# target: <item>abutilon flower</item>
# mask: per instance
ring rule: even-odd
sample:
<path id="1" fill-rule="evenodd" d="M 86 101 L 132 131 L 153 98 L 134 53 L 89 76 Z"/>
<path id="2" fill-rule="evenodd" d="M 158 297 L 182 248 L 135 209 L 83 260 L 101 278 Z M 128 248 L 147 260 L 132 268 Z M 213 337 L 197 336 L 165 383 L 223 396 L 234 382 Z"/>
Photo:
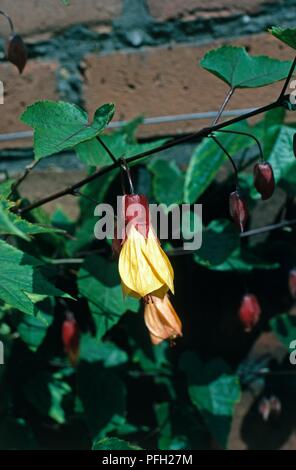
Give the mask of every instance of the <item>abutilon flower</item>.
<path id="1" fill-rule="evenodd" d="M 182 325 L 167 296 L 169 290 L 174 294 L 174 273 L 170 262 L 163 250 L 150 222 L 150 216 L 148 202 L 144 195 L 124 195 L 123 200 L 123 208 L 125 228 L 122 237 L 122 242 L 119 257 L 119 273 L 121 278 L 123 293 L 138 298 L 143 298 L 145 303 L 145 321 L 153 344 L 157 344 L 166 339 L 174 339 L 182 334 Z M 113 242 L 114 248 L 118 253 L 118 239 Z"/>
<path id="2" fill-rule="evenodd" d="M 149 295 L 144 298 L 145 305 L 144 314 L 145 323 L 148 329 L 152 343 L 156 345 L 164 340 L 169 339 L 172 343 L 178 336 L 182 336 L 182 325 L 180 320 L 169 299 L 168 295 L 166 294 L 163 299 L 152 295 Z"/>
<path id="3" fill-rule="evenodd" d="M 275 183 L 273 171 L 272 167 L 269 162 L 263 162 L 257 163 L 254 167 L 254 185 L 257 191 L 261 194 L 262 200 L 268 199 L 273 195 L 275 187 Z"/>
<path id="4" fill-rule="evenodd" d="M 67 355 L 72 365 L 75 366 L 77 363 L 79 355 L 79 347 L 80 333 L 79 328 L 77 322 L 73 317 L 69 315 L 67 319 L 63 322 L 62 327 L 62 340 L 64 347 L 65 352 Z"/>
<path id="5" fill-rule="evenodd" d="M 289 278 L 288 282 L 289 288 L 290 293 L 294 300 L 296 297 L 296 270 L 294 267 L 289 273 Z"/>
<path id="6" fill-rule="evenodd" d="M 172 267 L 168 258 L 162 249 L 153 229 L 150 224 L 150 218 L 148 202 L 145 196 L 141 195 L 126 195 L 123 202 L 126 226 L 125 235 L 119 257 L 119 271 L 122 282 L 123 291 L 125 295 L 129 295 L 139 298 L 157 291 L 157 295 L 162 298 L 169 289 L 174 294 L 174 288 L 173 281 L 174 275 Z"/>
<path id="7" fill-rule="evenodd" d="M 243 298 L 239 310 L 239 318 L 246 332 L 250 332 L 258 322 L 261 314 L 261 308 L 256 296 L 252 294 L 246 294 Z"/>
<path id="8" fill-rule="evenodd" d="M 229 208 L 230 214 L 236 225 L 237 225 L 241 232 L 243 232 L 248 218 L 248 211 L 246 203 L 240 196 L 238 191 L 235 191 L 230 194 L 229 199 Z"/>

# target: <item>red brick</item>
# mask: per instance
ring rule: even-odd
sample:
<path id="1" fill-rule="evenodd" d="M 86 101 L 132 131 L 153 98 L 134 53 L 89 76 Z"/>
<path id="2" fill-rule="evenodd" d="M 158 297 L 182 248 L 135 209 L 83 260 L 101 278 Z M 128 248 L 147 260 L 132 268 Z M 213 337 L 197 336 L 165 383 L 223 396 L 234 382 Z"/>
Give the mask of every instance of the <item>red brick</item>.
<path id="1" fill-rule="evenodd" d="M 69 6 L 64 6 L 60 0 L 54 0 L 50 1 L 46 0 L 13 0 L 1 0 L 1 9 L 8 13 L 12 18 L 15 24 L 15 28 L 22 34 L 28 34 L 60 30 L 75 24 L 83 23 L 90 24 L 98 24 L 104 22 L 109 22 L 121 13 L 121 0 L 72 0 Z M 1 18 L 1 32 L 8 31 L 4 19 Z"/>
<path id="2" fill-rule="evenodd" d="M 159 48 L 147 49 L 139 52 L 123 53 L 115 53 L 103 56 L 91 55 L 86 58 L 86 74 L 85 97 L 88 110 L 93 113 L 98 106 L 105 102 L 114 102 L 117 110 L 115 119 L 130 119 L 142 114 L 148 117 L 218 110 L 227 90 L 227 85 L 223 82 L 198 66 L 198 62 L 209 49 L 217 47 L 223 43 L 216 42 L 206 46 L 185 45 L 168 48 Z M 250 52 L 256 54 L 266 54 L 276 58 L 287 59 L 293 59 L 293 51 L 268 34 L 242 38 L 231 43 L 248 47 Z M 275 84 L 270 86 L 251 90 L 238 90 L 232 99 L 229 109 L 255 107 L 267 103 L 276 97 L 281 85 Z M 141 128 L 141 135 L 151 135 L 192 131 L 206 122 L 195 121 L 162 125 L 146 126 Z"/>
<path id="3" fill-rule="evenodd" d="M 191 19 L 194 17 L 209 18 L 213 17 L 230 16 L 236 14 L 258 13 L 264 4 L 277 3 L 282 3 L 281 0 L 246 0 L 242 1 L 232 0 L 225 0 L 222 2 L 219 0 L 154 0 L 148 0 L 148 4 L 151 13 L 157 20 L 162 21 L 179 18 L 186 19 Z"/>
<path id="4" fill-rule="evenodd" d="M 23 75 L 19 75 L 17 70 L 12 64 L 0 64 L 0 78 L 4 84 L 4 104 L 0 105 L 1 118 L 0 123 L 0 133 L 10 133 L 18 131 L 29 130 L 29 128 L 20 122 L 19 118 L 26 106 L 31 104 L 36 101 L 42 99 L 57 99 L 55 73 L 57 68 L 57 64 L 53 62 L 46 63 L 39 61 L 34 61 L 30 60 L 27 65 Z M 1 148 L 13 147 L 32 146 L 32 140 L 27 138 L 24 142 L 20 141 L 9 142 L 1 144 Z"/>

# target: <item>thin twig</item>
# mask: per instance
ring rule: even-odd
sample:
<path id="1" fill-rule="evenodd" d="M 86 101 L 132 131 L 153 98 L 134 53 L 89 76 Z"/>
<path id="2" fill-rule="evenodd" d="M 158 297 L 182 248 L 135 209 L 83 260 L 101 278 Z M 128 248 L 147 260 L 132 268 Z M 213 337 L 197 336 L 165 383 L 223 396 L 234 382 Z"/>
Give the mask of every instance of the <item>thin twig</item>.
<path id="1" fill-rule="evenodd" d="M 8 14 L 3 11 L 0 10 L 0 15 L 1 15 L 6 18 L 8 22 L 10 27 L 10 31 L 12 36 L 14 35 L 14 26 L 13 22 L 11 18 Z"/>
<path id="2" fill-rule="evenodd" d="M 281 101 L 284 96 L 286 92 L 292 76 L 294 72 L 296 65 L 296 57 L 295 57 L 291 67 L 288 75 L 285 81 L 284 85 L 282 89 L 279 97 L 279 101 Z"/>
<path id="3" fill-rule="evenodd" d="M 228 104 L 235 90 L 234 88 L 230 88 L 221 106 L 219 111 L 218 111 L 217 115 L 214 120 L 213 119 L 212 125 L 213 127 L 216 123 L 217 124 L 221 117 L 223 112 Z"/>
<path id="4" fill-rule="evenodd" d="M 222 129 L 216 132 L 221 132 L 231 134 L 244 135 L 249 137 L 253 139 L 256 143 L 258 147 L 260 155 L 260 158 L 263 163 L 264 160 L 263 151 L 259 140 L 255 135 L 248 133 L 240 131 L 226 130 L 222 130 Z"/>
<path id="5" fill-rule="evenodd" d="M 39 160 L 35 160 L 33 161 L 25 167 L 25 169 L 23 173 L 14 183 L 11 187 L 11 191 L 9 195 L 10 196 L 20 185 L 31 172 L 38 164 L 41 161 Z"/>
<path id="6" fill-rule="evenodd" d="M 227 150 L 215 136 L 216 135 L 212 135 L 210 136 L 220 148 L 225 154 L 228 158 L 231 163 L 234 170 L 236 181 L 236 186 L 238 182 L 238 170 L 234 161 L 232 157 Z"/>
<path id="7" fill-rule="evenodd" d="M 285 95 L 281 101 L 278 100 L 274 102 L 241 115 L 213 126 L 204 128 L 196 132 L 183 137 L 173 139 L 159 146 L 141 153 L 137 154 L 126 159 L 126 163 L 130 164 L 144 158 L 174 147 L 177 145 L 188 142 L 194 139 L 206 137 L 212 133 L 241 121 L 266 112 L 281 106 L 286 99 L 289 99 L 289 95 Z M 64 189 L 43 198 L 33 203 L 26 206 L 18 211 L 21 214 L 26 213 L 49 202 L 53 201 L 67 195 L 73 194 L 75 190 L 113 170 L 121 165 L 121 163 L 118 159 L 116 162 L 106 167 L 101 168 L 91 175 Z"/>
<path id="8" fill-rule="evenodd" d="M 96 138 L 97 140 L 105 150 L 106 151 L 113 162 L 114 163 L 116 164 L 117 163 L 117 159 L 116 158 L 110 149 L 104 142 L 101 138 L 102 137 L 97 136 Z"/>
<path id="9" fill-rule="evenodd" d="M 296 219 L 291 219 L 293 220 L 278 222 L 280 223 L 270 225 L 263 227 L 254 229 L 241 233 L 240 235 L 242 238 L 251 236 L 258 235 L 268 232 L 278 229 L 294 225 L 296 224 Z"/>

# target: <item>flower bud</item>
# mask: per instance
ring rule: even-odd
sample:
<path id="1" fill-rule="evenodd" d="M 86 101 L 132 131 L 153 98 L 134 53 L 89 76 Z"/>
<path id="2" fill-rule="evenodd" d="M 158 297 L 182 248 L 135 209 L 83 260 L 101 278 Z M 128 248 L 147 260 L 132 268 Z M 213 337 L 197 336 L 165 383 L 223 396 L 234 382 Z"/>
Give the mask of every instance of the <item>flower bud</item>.
<path id="1" fill-rule="evenodd" d="M 261 308 L 257 299 L 255 295 L 251 294 L 246 294 L 243 298 L 239 310 L 239 318 L 246 332 L 248 332 L 252 330 L 259 320 L 261 313 Z"/>
<path id="2" fill-rule="evenodd" d="M 261 163 L 257 163 L 254 167 L 254 184 L 257 191 L 261 194 L 262 200 L 268 199 L 273 195 L 275 187 L 275 183 L 273 171 L 272 166 L 267 162 L 263 162 Z"/>
<path id="3" fill-rule="evenodd" d="M 124 205 L 124 210 L 125 222 L 127 226 L 132 225 L 147 239 L 149 229 L 150 221 L 149 204 L 147 198 L 143 195 L 134 194 L 132 195 L 125 195 L 123 203 Z"/>
<path id="4" fill-rule="evenodd" d="M 246 203 L 240 196 L 238 192 L 239 191 L 235 191 L 230 194 L 229 201 L 229 206 L 230 214 L 235 223 L 239 228 L 241 232 L 243 232 L 248 218 L 248 211 Z"/>
<path id="5" fill-rule="evenodd" d="M 62 329 L 62 340 L 64 347 L 66 353 L 72 365 L 76 366 L 79 354 L 79 344 L 80 334 L 78 325 L 75 319 L 70 317 L 63 322 Z"/>
<path id="6" fill-rule="evenodd" d="M 27 50 L 24 42 L 21 36 L 16 34 L 12 35 L 14 36 L 11 36 L 8 42 L 7 49 L 7 57 L 8 61 L 15 65 L 18 69 L 20 74 L 22 73 L 25 67 L 27 61 L 28 53 L 27 55 Z"/>
<path id="7" fill-rule="evenodd" d="M 296 296 L 296 270 L 295 268 L 291 270 L 289 274 L 289 281 L 288 279 L 289 290 L 291 295 L 295 300 Z"/>

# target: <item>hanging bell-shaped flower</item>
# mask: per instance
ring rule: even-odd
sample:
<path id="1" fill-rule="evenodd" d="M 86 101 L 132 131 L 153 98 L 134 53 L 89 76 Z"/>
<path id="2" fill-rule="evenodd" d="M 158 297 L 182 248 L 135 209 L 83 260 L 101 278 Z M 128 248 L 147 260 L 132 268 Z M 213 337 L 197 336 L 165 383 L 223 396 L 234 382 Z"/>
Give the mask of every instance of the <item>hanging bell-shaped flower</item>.
<path id="1" fill-rule="evenodd" d="M 261 314 L 261 308 L 256 296 L 252 294 L 246 294 L 243 298 L 239 310 L 239 318 L 246 332 L 250 332 L 258 322 Z"/>
<path id="2" fill-rule="evenodd" d="M 275 187 L 275 183 L 273 170 L 271 165 L 267 162 L 263 162 L 261 163 L 257 163 L 254 167 L 254 185 L 257 191 L 261 194 L 262 200 L 268 199 L 273 195 Z"/>
<path id="3" fill-rule="evenodd" d="M 241 232 L 243 232 L 248 218 L 248 211 L 246 203 L 240 196 L 238 191 L 235 191 L 230 194 L 229 201 L 229 206 L 230 214 L 236 225 L 237 225 Z"/>
<path id="4" fill-rule="evenodd" d="M 7 45 L 7 57 L 8 61 L 15 65 L 18 69 L 20 74 L 22 73 L 24 69 L 27 62 L 28 55 L 26 46 L 21 36 L 17 34 L 13 34 L 10 38 Z"/>

